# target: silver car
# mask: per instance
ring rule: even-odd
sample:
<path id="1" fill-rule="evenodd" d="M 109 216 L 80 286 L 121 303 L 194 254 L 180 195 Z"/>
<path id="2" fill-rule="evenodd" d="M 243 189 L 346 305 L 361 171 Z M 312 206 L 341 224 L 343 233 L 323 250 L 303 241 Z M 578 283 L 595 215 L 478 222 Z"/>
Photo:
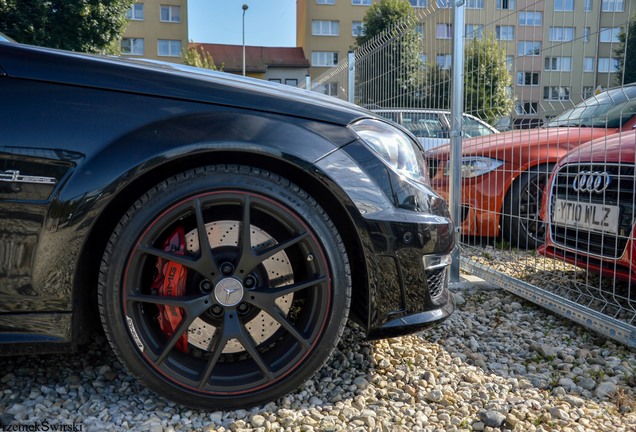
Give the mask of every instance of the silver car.
<path id="1" fill-rule="evenodd" d="M 425 151 L 441 145 L 448 144 L 450 140 L 451 120 L 450 111 L 446 110 L 419 109 L 405 108 L 392 108 L 390 109 L 373 109 L 372 111 L 403 126 L 415 135 L 418 139 Z M 464 138 L 469 138 L 498 133 L 497 129 L 487 123 L 472 115 L 464 113 L 462 116 L 463 120 L 462 129 Z"/>

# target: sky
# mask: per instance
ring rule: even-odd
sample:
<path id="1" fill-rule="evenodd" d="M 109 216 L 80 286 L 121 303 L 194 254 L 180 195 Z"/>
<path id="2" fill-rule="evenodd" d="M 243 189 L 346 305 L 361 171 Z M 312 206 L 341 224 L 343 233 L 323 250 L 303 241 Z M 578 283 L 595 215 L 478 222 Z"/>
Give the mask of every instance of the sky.
<path id="1" fill-rule="evenodd" d="M 243 14 L 242 5 L 247 4 L 248 8 L 245 14 L 245 44 L 252 46 L 263 46 L 292 47 L 296 46 L 296 0 L 188 0 L 189 39 L 194 42 L 242 45 L 242 30 Z"/>

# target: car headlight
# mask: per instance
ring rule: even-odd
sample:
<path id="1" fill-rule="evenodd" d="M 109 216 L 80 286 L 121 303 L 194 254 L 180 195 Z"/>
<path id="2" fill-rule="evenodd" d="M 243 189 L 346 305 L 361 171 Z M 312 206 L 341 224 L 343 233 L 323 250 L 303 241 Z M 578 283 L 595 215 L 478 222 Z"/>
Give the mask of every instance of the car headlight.
<path id="1" fill-rule="evenodd" d="M 473 156 L 475 157 L 462 157 L 461 174 L 461 178 L 471 178 L 486 174 L 502 166 L 504 162 L 493 158 Z M 448 161 L 445 167 L 444 174 L 446 176 L 450 175 L 450 167 L 451 161 Z"/>
<path id="2" fill-rule="evenodd" d="M 398 129 L 386 123 L 377 120 L 365 119 L 355 123 L 350 126 L 368 147 L 382 159 L 386 163 L 397 172 L 413 180 L 420 182 L 426 183 L 426 174 L 424 161 L 421 149 L 408 136 Z"/>

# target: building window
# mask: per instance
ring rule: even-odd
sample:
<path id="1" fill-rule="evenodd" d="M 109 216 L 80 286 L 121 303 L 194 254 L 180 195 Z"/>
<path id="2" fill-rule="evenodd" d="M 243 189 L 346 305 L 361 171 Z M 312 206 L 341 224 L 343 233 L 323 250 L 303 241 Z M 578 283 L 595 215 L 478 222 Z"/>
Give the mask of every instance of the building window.
<path id="1" fill-rule="evenodd" d="M 518 50 L 517 55 L 521 57 L 522 56 L 539 56 L 541 53 L 541 41 L 519 41 L 518 44 Z"/>
<path id="2" fill-rule="evenodd" d="M 501 26 L 497 25 L 499 26 L 496 26 L 496 36 L 497 40 L 514 40 L 514 26 L 503 25 Z"/>
<path id="3" fill-rule="evenodd" d="M 412 7 L 421 8 L 427 7 L 428 5 L 428 0 L 409 0 Z"/>
<path id="4" fill-rule="evenodd" d="M 338 52 L 334 52 L 312 51 L 312 66 L 319 67 L 329 67 L 334 66 L 338 64 L 338 60 L 339 54 Z"/>
<path id="5" fill-rule="evenodd" d="M 619 64 L 618 59 L 614 58 L 598 58 L 598 67 L 597 72 L 613 73 L 618 72 Z"/>
<path id="6" fill-rule="evenodd" d="M 453 3 L 452 0 L 436 0 L 436 4 L 439 9 L 451 8 L 453 7 Z"/>
<path id="7" fill-rule="evenodd" d="M 535 86 L 539 85 L 539 73 L 535 72 L 517 72 L 517 85 L 522 86 Z"/>
<path id="8" fill-rule="evenodd" d="M 545 71 L 556 71 L 567 72 L 571 71 L 571 65 L 572 61 L 571 57 L 545 57 Z"/>
<path id="9" fill-rule="evenodd" d="M 181 54 L 181 40 L 171 40 L 159 39 L 158 42 L 157 56 L 179 57 Z"/>
<path id="10" fill-rule="evenodd" d="M 442 69 L 450 69 L 452 66 L 452 55 L 450 54 L 440 54 L 436 56 L 436 64 Z"/>
<path id="11" fill-rule="evenodd" d="M 582 93 L 581 95 L 583 99 L 587 99 L 593 96 L 594 94 L 594 87 L 590 86 L 586 86 L 582 87 Z"/>
<path id="12" fill-rule="evenodd" d="M 593 95 L 594 97 L 594 87 L 590 86 L 583 86 L 583 88 L 581 91 L 581 98 L 584 99 L 591 98 Z"/>
<path id="13" fill-rule="evenodd" d="M 537 114 L 538 108 L 538 102 L 529 102 L 517 101 L 515 109 L 517 115 L 533 115 Z"/>
<path id="14" fill-rule="evenodd" d="M 585 43 L 589 43 L 590 41 L 590 34 L 591 32 L 590 27 L 584 27 L 583 30 L 583 42 Z"/>
<path id="15" fill-rule="evenodd" d="M 481 40 L 483 37 L 483 25 L 479 24 L 467 24 L 465 27 L 465 38 L 468 39 L 477 39 Z"/>
<path id="16" fill-rule="evenodd" d="M 512 55 L 507 55 L 506 58 L 506 68 L 509 72 L 510 71 L 513 69 L 515 57 Z"/>
<path id="17" fill-rule="evenodd" d="M 542 12 L 519 12 L 519 26 L 542 26 Z"/>
<path id="18" fill-rule="evenodd" d="M 121 42 L 121 50 L 122 54 L 137 55 L 144 55 L 144 38 L 123 38 Z"/>
<path id="19" fill-rule="evenodd" d="M 317 86 L 314 90 L 314 91 L 327 95 L 334 96 L 338 97 L 338 82 L 328 82 Z"/>
<path id="20" fill-rule="evenodd" d="M 601 28 L 599 38 L 599 42 L 616 43 L 620 42 L 620 38 L 621 28 L 619 27 L 615 27 L 613 28 Z"/>
<path id="21" fill-rule="evenodd" d="M 496 3 L 496 7 L 497 9 L 510 10 L 514 10 L 515 6 L 516 0 L 497 0 Z"/>
<path id="22" fill-rule="evenodd" d="M 181 22 L 180 15 L 180 6 L 172 6 L 162 5 L 160 8 L 160 22 L 168 22 L 177 23 Z"/>
<path id="23" fill-rule="evenodd" d="M 624 10 L 624 0 L 602 0 L 602 4 L 601 9 L 602 12 L 623 12 Z"/>
<path id="24" fill-rule="evenodd" d="M 467 0 L 466 4 L 466 8 L 469 9 L 484 9 L 484 0 Z"/>
<path id="25" fill-rule="evenodd" d="M 372 0 L 352 0 L 352 5 L 370 6 L 372 4 Z"/>
<path id="26" fill-rule="evenodd" d="M 436 38 L 439 39 L 452 39 L 453 35 L 453 29 L 452 24 L 440 23 L 438 23 L 436 27 Z"/>
<path id="27" fill-rule="evenodd" d="M 339 21 L 314 20 L 312 22 L 312 35 L 317 36 L 339 36 Z"/>
<path id="28" fill-rule="evenodd" d="M 426 67 L 428 61 L 427 54 L 423 53 L 425 54 L 420 54 L 420 60 Z"/>
<path id="29" fill-rule="evenodd" d="M 574 10 L 574 0 L 555 0 L 554 5 L 554 11 L 559 12 L 570 12 Z"/>
<path id="30" fill-rule="evenodd" d="M 319 4 L 335 5 L 336 4 L 336 0 L 316 0 L 316 3 Z"/>
<path id="31" fill-rule="evenodd" d="M 365 35 L 364 23 L 361 21 L 353 21 L 352 24 L 352 36 L 356 37 Z"/>
<path id="32" fill-rule="evenodd" d="M 544 100 L 570 100 L 570 88 L 562 86 L 550 86 L 548 87 L 544 87 Z"/>
<path id="33" fill-rule="evenodd" d="M 585 57 L 583 63 L 583 71 L 586 72 L 595 72 L 594 65 L 594 57 Z"/>
<path id="34" fill-rule="evenodd" d="M 129 20 L 144 20 L 144 4 L 142 3 L 136 3 L 131 6 L 128 10 L 126 15 Z"/>
<path id="35" fill-rule="evenodd" d="M 296 86 L 298 86 L 298 79 L 285 79 L 285 85 Z"/>
<path id="36" fill-rule="evenodd" d="M 574 40 L 574 27 L 550 27 L 549 32 L 549 41 L 566 42 Z"/>

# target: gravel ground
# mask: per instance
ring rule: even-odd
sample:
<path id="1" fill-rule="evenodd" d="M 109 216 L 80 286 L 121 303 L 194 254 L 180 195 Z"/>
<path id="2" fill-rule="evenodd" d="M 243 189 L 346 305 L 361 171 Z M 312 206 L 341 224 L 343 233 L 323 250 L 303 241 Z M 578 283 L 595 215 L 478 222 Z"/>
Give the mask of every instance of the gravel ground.
<path id="1" fill-rule="evenodd" d="M 485 430 L 554 431 L 619 431 L 636 430 L 636 351 L 599 337 L 585 329 L 553 315 L 502 290 L 470 286 L 455 291 L 459 309 L 450 319 L 433 330 L 422 334 L 373 342 L 362 341 L 360 329 L 354 325 L 349 326 L 334 356 L 320 372 L 294 393 L 262 407 L 226 412 L 203 412 L 186 409 L 159 398 L 131 378 L 116 360 L 103 337 L 99 336 L 80 353 L 73 355 L 49 355 L 0 358 L 0 420 L 6 430 L 26 430 L 17 427 L 39 426 L 41 430 L 53 430 L 54 426 L 77 431 L 132 430 L 165 431 L 195 430 L 210 431 L 455 431 Z"/>

